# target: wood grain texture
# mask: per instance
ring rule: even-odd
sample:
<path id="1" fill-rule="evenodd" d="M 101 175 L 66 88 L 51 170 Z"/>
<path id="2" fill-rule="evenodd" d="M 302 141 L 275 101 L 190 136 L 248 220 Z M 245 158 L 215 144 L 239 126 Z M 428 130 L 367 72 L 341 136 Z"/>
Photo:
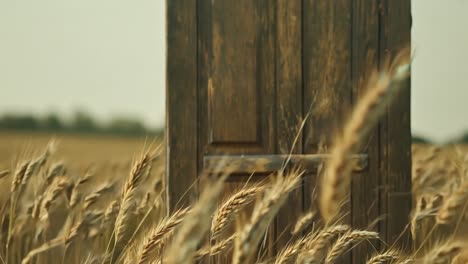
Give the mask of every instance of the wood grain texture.
<path id="1" fill-rule="evenodd" d="M 174 211 L 177 207 L 181 207 L 195 201 L 197 197 L 197 186 L 191 187 L 197 179 L 197 83 L 197 58 L 196 53 L 197 42 L 196 27 L 197 23 L 196 14 L 196 0 L 166 0 L 167 14 L 167 51 L 166 94 L 167 120 L 165 133 L 166 137 L 167 157 L 166 171 L 168 187 L 169 210 Z"/>
<path id="2" fill-rule="evenodd" d="M 281 170 L 288 164 L 286 168 L 299 167 L 307 171 L 314 171 L 318 166 L 332 157 L 328 154 L 294 154 L 290 155 L 286 154 L 279 154 L 277 155 L 210 155 L 204 156 L 204 170 L 207 172 L 218 164 L 225 163 L 229 170 L 236 174 L 254 173 L 269 173 Z M 357 154 L 350 157 L 355 163 L 355 172 L 359 172 L 365 170 L 368 165 L 368 156 L 364 154 Z"/>
<path id="3" fill-rule="evenodd" d="M 303 53 L 304 89 L 303 93 L 304 107 L 304 115 L 310 113 L 310 119 L 306 124 L 304 132 L 304 154 L 328 152 L 335 138 L 336 133 L 345 118 L 344 114 L 350 109 L 352 95 L 351 74 L 351 0 L 324 1 L 320 0 L 304 0 L 303 6 Z M 317 208 L 317 200 L 311 195 L 316 195 L 321 190 L 316 188 L 318 187 L 317 174 L 311 173 L 307 175 L 304 187 L 304 199 L 306 205 Z M 350 204 L 348 200 L 343 207 L 344 213 L 350 210 Z M 342 222 L 351 223 L 350 214 L 346 214 Z M 345 262 L 349 262 L 350 255 L 348 254 L 342 258 Z"/>
<path id="4" fill-rule="evenodd" d="M 290 230 L 300 213 L 314 206 L 313 194 L 317 185 L 317 166 L 329 158 L 327 153 L 351 107 L 364 92 L 366 77 L 373 68 L 394 55 L 402 48 L 409 45 L 411 21 L 409 0 L 277 0 L 273 1 L 253 0 L 199 0 L 167 0 L 168 49 L 167 66 L 167 171 L 171 209 L 195 200 L 199 189 L 204 188 L 202 175 L 223 161 L 236 167 L 235 174 L 228 179 L 227 190 L 242 185 L 254 171 L 256 180 L 265 180 L 268 174 L 282 168 L 286 160 L 290 159 L 289 166 L 300 165 L 307 171 L 302 188 L 295 190 L 268 232 L 268 256 L 272 257 L 275 251 L 290 240 Z M 359 155 L 355 156 L 357 167 L 353 174 L 350 199 L 344 209 L 351 212 L 344 221 L 358 228 L 364 228 L 380 217 L 385 217 L 376 227 L 387 244 L 399 239 L 409 245 L 408 235 L 399 236 L 406 226 L 411 205 L 410 116 L 410 91 L 406 88 L 394 106 L 390 107 L 380 123 L 365 140 Z M 358 246 L 342 260 L 361 264 L 368 253 L 368 246 Z M 299 130 L 302 120 L 309 114 L 303 131 Z M 378 241 L 373 246 L 381 246 Z M 183 194 L 191 187 L 187 195 Z"/>
<path id="5" fill-rule="evenodd" d="M 210 154 L 217 153 L 273 153 L 275 148 L 274 144 L 275 122 L 275 69 L 274 10 L 268 1 L 260 1 L 242 0 L 240 1 L 199 1 L 199 81 L 199 85 L 200 153 Z"/>
<path id="6" fill-rule="evenodd" d="M 310 113 L 310 119 L 306 124 L 304 138 L 304 153 L 316 153 L 323 147 L 329 146 L 344 118 L 344 113 L 350 109 L 351 95 L 351 72 L 350 68 L 351 38 L 350 20 L 351 16 L 351 0 L 328 1 L 314 0 L 304 0 L 304 34 L 303 38 L 304 58 L 303 64 L 304 70 L 304 113 Z"/>
<path id="7" fill-rule="evenodd" d="M 401 248 L 409 249 L 411 243 L 410 234 L 407 226 L 411 205 L 411 146 L 410 101 L 411 96 L 410 87 L 410 78 L 402 84 L 405 86 L 396 101 L 388 110 L 385 127 L 381 131 L 384 141 L 381 142 L 383 150 L 383 155 L 382 160 L 387 162 L 382 166 L 383 180 L 386 187 L 382 193 L 382 200 L 384 209 L 391 220 L 384 221 L 385 238 L 388 243 L 399 242 L 397 243 Z M 406 0 L 382 0 L 381 10 L 380 53 L 381 60 L 387 57 L 393 58 L 401 49 L 410 47 L 411 37 L 411 10 L 410 1 Z"/>
<path id="8" fill-rule="evenodd" d="M 370 72 L 378 67 L 379 31 L 379 10 L 378 2 L 373 0 L 354 0 L 352 8 L 352 28 L 353 32 L 352 45 L 352 73 L 353 95 L 353 105 L 355 105 L 359 99 L 366 92 L 367 86 L 366 82 Z M 353 175 L 351 195 L 351 208 L 352 226 L 356 228 L 379 231 L 379 225 L 372 228 L 368 227 L 385 212 L 380 212 L 379 196 L 380 186 L 379 188 L 381 174 L 379 168 L 379 125 L 377 125 L 363 141 L 362 148 L 359 152 L 368 154 L 370 158 L 367 169 L 360 173 Z M 379 241 L 372 241 L 372 243 L 363 243 L 355 247 L 352 253 L 352 263 L 365 263 L 365 262 L 373 248 L 379 249 Z"/>
<path id="9" fill-rule="evenodd" d="M 284 153 L 302 154 L 302 132 L 300 128 L 303 119 L 302 106 L 302 24 L 302 1 L 278 0 L 276 10 L 277 40 L 276 57 L 276 65 L 277 99 L 276 104 L 278 109 L 276 114 L 277 124 L 277 153 Z M 286 203 L 288 205 L 281 208 L 276 219 L 276 248 L 282 248 L 287 245 L 291 238 L 291 233 L 297 220 L 304 210 L 303 197 L 303 186 L 291 192 Z"/>

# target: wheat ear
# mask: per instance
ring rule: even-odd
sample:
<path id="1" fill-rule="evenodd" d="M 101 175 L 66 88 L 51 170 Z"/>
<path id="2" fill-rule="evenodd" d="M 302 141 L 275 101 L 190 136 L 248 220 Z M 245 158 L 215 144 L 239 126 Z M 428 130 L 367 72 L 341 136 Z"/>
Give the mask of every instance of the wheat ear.
<path id="1" fill-rule="evenodd" d="M 296 241 L 285 248 L 277 255 L 275 262 L 275 264 L 284 264 L 289 263 L 295 260 L 296 257 L 299 253 L 305 246 L 313 237 L 313 236 L 314 235 L 310 234 L 309 235 L 298 239 Z"/>
<path id="2" fill-rule="evenodd" d="M 220 235 L 222 231 L 226 228 L 230 220 L 232 215 L 236 214 L 244 206 L 254 200 L 255 196 L 264 189 L 263 187 L 258 185 L 253 186 L 248 188 L 243 188 L 233 195 L 224 203 L 222 205 L 215 213 L 212 221 L 211 228 L 211 234 L 213 238 L 215 238 Z"/>
<path id="3" fill-rule="evenodd" d="M 10 173 L 10 171 L 8 170 L 2 170 L 4 171 L 0 171 L 0 179 L 1 179 L 9 175 Z"/>
<path id="4" fill-rule="evenodd" d="M 275 216 L 291 191 L 297 187 L 301 179 L 303 173 L 298 170 L 295 170 L 285 175 L 281 173 L 277 175 L 277 178 L 273 186 L 266 191 L 264 199 L 255 206 L 250 222 L 241 230 L 239 230 L 239 235 L 236 240 L 234 253 L 233 256 L 233 264 L 247 263 L 250 261 L 255 252 L 256 248 L 267 229 L 274 216 Z"/>
<path id="5" fill-rule="evenodd" d="M 299 263 L 308 264 L 317 263 L 321 263 L 324 257 L 325 252 L 324 252 L 330 242 L 337 236 L 346 232 L 350 230 L 350 226 L 346 225 L 336 225 L 338 226 L 333 226 L 319 232 L 317 236 L 313 239 L 307 242 L 305 246 L 305 251 L 299 258 Z"/>
<path id="6" fill-rule="evenodd" d="M 459 218 L 459 216 L 465 213 L 468 205 L 468 182 L 466 182 L 461 186 L 451 195 L 446 199 L 439 211 L 436 217 L 437 223 L 442 224 L 448 224 Z"/>
<path id="7" fill-rule="evenodd" d="M 395 250 L 390 250 L 380 254 L 379 254 L 371 258 L 367 261 L 367 264 L 382 264 L 391 262 L 397 260 L 399 257 L 399 252 Z"/>
<path id="8" fill-rule="evenodd" d="M 378 239 L 378 233 L 374 232 L 357 230 L 352 230 L 354 231 L 349 231 L 338 239 L 334 244 L 331 249 L 328 253 L 325 259 L 325 264 L 335 263 L 338 258 L 346 252 L 351 245 L 359 243 L 365 240 L 374 239 Z"/>
<path id="9" fill-rule="evenodd" d="M 423 259 L 424 259 L 423 263 L 443 264 L 448 263 L 452 263 L 453 258 L 454 258 L 462 251 L 462 247 L 460 244 L 456 243 L 450 243 L 448 244 L 447 244 L 435 247 L 429 253 L 425 255 Z"/>
<path id="10" fill-rule="evenodd" d="M 127 230 L 129 224 L 130 216 L 134 206 L 135 192 L 138 186 L 142 180 L 149 172 L 151 168 L 151 163 L 153 159 L 153 155 L 149 153 L 146 153 L 136 162 L 131 171 L 129 177 L 125 183 L 123 187 L 121 196 L 120 201 L 120 206 L 119 211 L 117 215 L 114 227 L 114 235 L 115 239 L 114 244 L 114 250 L 120 251 L 120 247 L 126 243 L 128 238 L 129 238 Z"/>
<path id="11" fill-rule="evenodd" d="M 370 130 L 384 112 L 385 108 L 393 99 L 402 86 L 401 82 L 408 74 L 409 70 L 406 55 L 402 53 L 393 63 L 399 63 L 404 62 L 403 66 L 397 68 L 398 64 L 391 65 L 387 71 L 371 75 L 369 86 L 370 87 L 354 109 L 349 120 L 345 125 L 342 135 L 336 139 L 336 143 L 331 152 L 331 159 L 327 165 L 322 178 L 321 189 L 321 193 L 319 201 L 320 210 L 325 223 L 330 223 L 338 214 L 341 206 L 347 195 L 351 179 L 350 175 L 354 164 L 350 158 L 358 149 L 359 143 L 362 139 Z"/>
<path id="12" fill-rule="evenodd" d="M 152 259 L 151 258 L 153 254 L 161 246 L 161 242 L 167 238 L 168 234 L 172 232 L 175 227 L 179 225 L 190 210 L 190 208 L 185 208 L 175 211 L 171 216 L 164 219 L 153 229 L 150 231 L 150 235 L 146 238 L 144 243 L 141 248 L 141 252 L 139 255 L 137 263 L 141 264 L 146 263 L 151 263 Z"/>
<path id="13" fill-rule="evenodd" d="M 297 235 L 311 225 L 316 214 L 316 211 L 309 211 L 301 217 L 299 218 L 294 227 L 292 233 L 292 235 Z"/>

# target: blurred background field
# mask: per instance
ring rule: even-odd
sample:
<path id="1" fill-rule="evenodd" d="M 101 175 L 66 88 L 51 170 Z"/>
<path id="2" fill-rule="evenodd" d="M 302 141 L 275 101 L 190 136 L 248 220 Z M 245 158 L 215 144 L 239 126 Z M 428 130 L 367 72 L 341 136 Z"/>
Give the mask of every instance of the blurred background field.
<path id="1" fill-rule="evenodd" d="M 89 134 L 59 134 L 23 132 L 0 132 L 0 170 L 14 167 L 16 160 L 30 156 L 35 152 L 40 151 L 44 148 L 51 139 L 55 139 L 58 144 L 55 157 L 58 157 L 74 169 L 81 170 L 92 165 L 125 166 L 129 166 L 133 158 L 141 154 L 143 149 L 156 146 L 161 143 L 161 138 L 153 135 L 149 136 L 135 136 L 131 137 Z"/>

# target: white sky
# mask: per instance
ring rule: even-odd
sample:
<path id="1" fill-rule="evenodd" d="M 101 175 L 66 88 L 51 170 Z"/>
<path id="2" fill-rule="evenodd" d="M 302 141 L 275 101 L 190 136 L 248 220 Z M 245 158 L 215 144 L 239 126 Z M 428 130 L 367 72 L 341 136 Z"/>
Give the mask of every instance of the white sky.
<path id="1" fill-rule="evenodd" d="M 71 113 L 78 108 L 86 109 L 104 120 L 115 114 L 122 113 L 141 118 L 148 124 L 154 127 L 164 125 L 165 69 L 165 0 L 38 0 L 0 0 L 0 114 L 9 111 L 46 113 L 52 111 Z M 468 0 L 413 0 L 413 46 L 416 50 L 412 79 L 412 120 L 413 131 L 440 141 L 456 136 L 468 129 L 468 73 Z"/>

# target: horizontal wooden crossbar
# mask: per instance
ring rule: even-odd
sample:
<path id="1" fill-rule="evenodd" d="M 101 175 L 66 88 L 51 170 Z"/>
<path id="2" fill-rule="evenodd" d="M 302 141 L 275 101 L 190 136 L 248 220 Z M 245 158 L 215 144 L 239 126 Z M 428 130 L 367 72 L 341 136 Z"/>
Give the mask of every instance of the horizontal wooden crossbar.
<path id="1" fill-rule="evenodd" d="M 288 162 L 288 166 L 299 166 L 305 170 L 311 170 L 317 168 L 318 165 L 330 159 L 331 155 L 329 154 L 303 154 L 305 155 L 296 154 L 294 155 L 210 155 L 204 156 L 203 168 L 205 172 L 214 172 L 218 171 L 221 165 L 227 166 L 232 173 L 266 173 L 280 170 L 284 165 L 287 160 Z M 355 161 L 354 171 L 358 172 L 362 171 L 367 167 L 368 161 L 368 155 L 364 154 L 357 154 L 350 157 Z"/>

